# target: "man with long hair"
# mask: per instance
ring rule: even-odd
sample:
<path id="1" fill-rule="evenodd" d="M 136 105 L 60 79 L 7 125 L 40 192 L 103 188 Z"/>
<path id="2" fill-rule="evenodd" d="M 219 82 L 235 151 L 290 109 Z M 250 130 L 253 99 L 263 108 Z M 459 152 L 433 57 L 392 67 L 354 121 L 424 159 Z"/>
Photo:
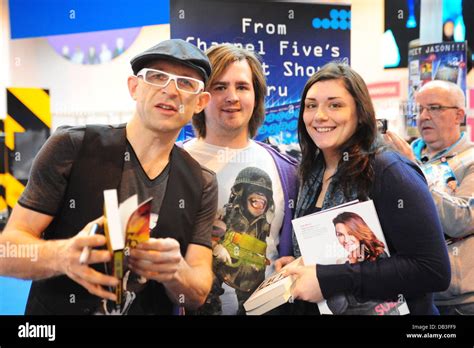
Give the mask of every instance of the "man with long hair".
<path id="1" fill-rule="evenodd" d="M 185 143 L 184 147 L 198 162 L 216 172 L 219 185 L 219 212 L 215 222 L 215 231 L 224 231 L 213 235 L 213 251 L 215 276 L 213 288 L 205 304 L 200 310 L 200 314 L 244 314 L 243 303 L 259 285 L 263 278 L 274 272 L 272 262 L 280 256 L 291 254 L 291 235 L 292 203 L 296 198 L 296 177 L 295 162 L 279 153 L 268 145 L 252 140 L 265 117 L 264 100 L 267 93 L 264 72 L 260 61 L 255 53 L 229 44 L 213 46 L 206 52 L 210 60 L 213 71 L 210 77 L 207 90 L 212 96 L 211 101 L 203 111 L 193 117 L 193 125 L 198 137 Z M 223 207 L 248 194 L 239 191 L 246 187 L 257 190 L 250 195 L 249 210 L 244 206 L 234 211 L 232 217 L 228 208 Z M 261 216 L 259 223 L 263 229 L 258 236 L 254 233 L 256 225 L 247 224 L 251 211 Z M 239 275 L 238 285 L 232 281 L 233 276 L 223 274 L 225 270 L 232 270 L 233 275 Z M 259 254 L 270 261 L 262 265 Z M 227 216 L 222 227 L 223 216 Z M 266 237 L 261 233 L 265 229 Z"/>

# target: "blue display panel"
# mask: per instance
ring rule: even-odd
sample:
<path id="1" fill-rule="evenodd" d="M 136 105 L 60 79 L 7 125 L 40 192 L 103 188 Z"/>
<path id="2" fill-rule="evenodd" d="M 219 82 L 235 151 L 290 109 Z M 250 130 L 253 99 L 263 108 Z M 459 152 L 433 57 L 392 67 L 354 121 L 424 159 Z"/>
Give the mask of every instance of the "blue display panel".
<path id="1" fill-rule="evenodd" d="M 43 0 L 39 1 L 23 0 L 9 0 L 9 5 L 11 32 L 11 39 L 38 37 L 86 32 L 137 27 L 169 23 L 169 0 L 163 0 L 82 0 Z"/>
<path id="2" fill-rule="evenodd" d="M 297 141 L 296 131 L 300 96 L 307 79 L 323 65 L 328 62 L 334 60 L 350 63 L 350 41 L 351 13 L 349 5 L 276 2 L 260 1 L 170 0 L 170 13 L 171 37 L 184 39 L 204 50 L 218 43 L 229 42 L 254 51 L 261 56 L 267 80 L 268 90 L 266 101 L 266 115 L 265 122 L 258 132 L 256 140 L 268 140 L 276 144 L 291 144 Z M 180 135 L 180 141 L 192 134 L 191 126 L 187 126 Z"/>

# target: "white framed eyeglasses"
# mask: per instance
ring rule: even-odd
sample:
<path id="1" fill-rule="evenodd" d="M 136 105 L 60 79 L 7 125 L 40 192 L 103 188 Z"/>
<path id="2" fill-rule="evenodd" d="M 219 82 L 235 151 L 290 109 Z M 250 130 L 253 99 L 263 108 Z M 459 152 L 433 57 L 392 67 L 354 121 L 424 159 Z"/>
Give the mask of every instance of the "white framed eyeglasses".
<path id="1" fill-rule="evenodd" d="M 142 77 L 145 82 L 151 85 L 164 88 L 173 80 L 177 89 L 182 92 L 193 94 L 197 94 L 204 89 L 204 82 L 200 80 L 185 76 L 176 75 L 159 70 L 152 69 L 148 68 L 143 68 L 137 73 L 136 77 Z"/>

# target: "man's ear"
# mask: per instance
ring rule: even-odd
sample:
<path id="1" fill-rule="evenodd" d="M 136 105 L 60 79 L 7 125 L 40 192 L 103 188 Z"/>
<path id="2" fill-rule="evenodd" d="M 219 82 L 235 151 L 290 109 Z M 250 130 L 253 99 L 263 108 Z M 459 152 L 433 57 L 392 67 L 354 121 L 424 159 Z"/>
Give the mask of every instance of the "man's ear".
<path id="1" fill-rule="evenodd" d="M 129 92 L 134 101 L 135 99 L 136 101 L 136 91 L 138 84 L 138 78 L 135 76 L 129 76 L 127 81 L 128 85 Z"/>
<path id="2" fill-rule="evenodd" d="M 458 109 L 456 113 L 456 124 L 459 125 L 464 121 L 465 115 L 465 110 L 463 109 Z"/>
<path id="3" fill-rule="evenodd" d="M 211 98 L 211 94 L 208 92 L 201 92 L 198 97 L 198 101 L 194 110 L 194 113 L 197 114 L 201 112 L 206 106 L 209 102 Z"/>

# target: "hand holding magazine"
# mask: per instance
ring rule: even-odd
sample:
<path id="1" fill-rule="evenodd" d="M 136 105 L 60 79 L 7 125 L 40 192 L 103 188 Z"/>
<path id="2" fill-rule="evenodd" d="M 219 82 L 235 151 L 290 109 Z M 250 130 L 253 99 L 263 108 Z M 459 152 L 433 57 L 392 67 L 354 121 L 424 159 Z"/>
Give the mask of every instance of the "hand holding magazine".
<path id="1" fill-rule="evenodd" d="M 390 257 L 390 255 L 373 202 L 372 200 L 363 202 L 354 201 L 323 211 L 295 219 L 292 223 L 305 265 L 323 264 L 321 265 L 365 262 L 373 262 L 378 259 Z M 341 293 L 317 304 L 322 314 L 361 315 L 402 315 L 410 313 L 405 300 L 394 302 L 386 302 L 379 300 L 363 299 L 348 293 Z"/>

